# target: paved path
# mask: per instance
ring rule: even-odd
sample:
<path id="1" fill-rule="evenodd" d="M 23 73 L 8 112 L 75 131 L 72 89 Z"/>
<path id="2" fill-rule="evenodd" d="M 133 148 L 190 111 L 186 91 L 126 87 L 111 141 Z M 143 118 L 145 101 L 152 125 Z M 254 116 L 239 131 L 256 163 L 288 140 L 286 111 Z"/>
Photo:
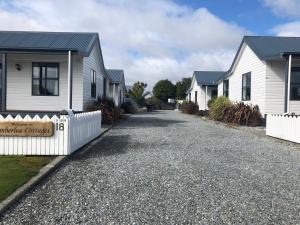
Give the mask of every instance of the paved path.
<path id="1" fill-rule="evenodd" d="M 19 204 L 0 219 L 0 224 L 156 224 L 300 224 L 300 152 L 299 147 L 235 129 L 229 128 L 209 122 L 205 122 L 198 118 L 174 112 L 152 112 L 133 116 L 110 131 L 103 138 L 91 151 L 73 157 L 67 162 L 46 181 L 26 196 Z"/>

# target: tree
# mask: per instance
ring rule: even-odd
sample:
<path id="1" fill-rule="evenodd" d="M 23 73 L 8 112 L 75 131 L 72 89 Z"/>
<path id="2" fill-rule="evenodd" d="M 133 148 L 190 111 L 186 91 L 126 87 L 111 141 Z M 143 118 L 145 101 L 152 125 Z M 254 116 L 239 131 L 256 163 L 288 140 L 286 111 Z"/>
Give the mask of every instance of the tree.
<path id="1" fill-rule="evenodd" d="M 177 99 L 185 99 L 187 90 L 190 88 L 191 83 L 192 79 L 190 78 L 183 78 L 182 80 L 177 82 L 176 85 L 176 95 Z"/>
<path id="2" fill-rule="evenodd" d="M 168 100 L 168 98 L 175 98 L 176 96 L 176 86 L 172 84 L 172 82 L 168 80 L 159 80 L 155 85 L 153 89 L 153 95 L 157 98 L 163 101 L 163 102 L 167 102 Z"/>
<path id="3" fill-rule="evenodd" d="M 133 84 L 133 85 L 129 91 L 129 95 L 140 107 L 144 106 L 145 102 L 145 97 L 149 92 L 144 93 L 147 86 L 147 84 L 142 82 L 137 82 Z"/>

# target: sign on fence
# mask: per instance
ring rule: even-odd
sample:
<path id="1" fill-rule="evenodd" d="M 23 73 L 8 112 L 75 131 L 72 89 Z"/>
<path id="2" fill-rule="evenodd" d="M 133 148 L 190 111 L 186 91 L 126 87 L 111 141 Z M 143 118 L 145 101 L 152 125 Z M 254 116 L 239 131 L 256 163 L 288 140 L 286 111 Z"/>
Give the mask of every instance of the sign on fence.
<path id="1" fill-rule="evenodd" d="M 0 122 L 0 136 L 9 136 L 24 137 L 28 136 L 35 137 L 49 137 L 53 136 L 53 123 L 51 122 L 37 122 L 33 121 L 29 122 L 19 121 L 15 121 L 17 122 Z"/>
<path id="2" fill-rule="evenodd" d="M 27 114 L 23 119 L 20 115 L 13 117 L 10 115 L 5 118 L 0 115 L 0 155 L 66 155 L 70 154 L 100 135 L 101 131 L 101 111 L 98 111 L 75 114 L 70 110 L 68 115 L 64 115 L 54 116 L 50 118 L 48 116 L 40 117 L 38 115 L 31 117 Z"/>

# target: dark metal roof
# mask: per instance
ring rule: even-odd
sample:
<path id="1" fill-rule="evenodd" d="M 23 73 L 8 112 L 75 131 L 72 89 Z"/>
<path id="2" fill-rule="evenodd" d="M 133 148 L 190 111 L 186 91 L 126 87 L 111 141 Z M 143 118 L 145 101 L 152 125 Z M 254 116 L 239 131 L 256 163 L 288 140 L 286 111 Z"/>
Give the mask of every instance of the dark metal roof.
<path id="1" fill-rule="evenodd" d="M 286 53 L 300 53 L 300 37 L 288 37 L 268 36 L 245 36 L 243 41 L 248 45 L 261 60 L 267 60 L 278 59 L 282 58 L 282 55 Z"/>
<path id="2" fill-rule="evenodd" d="M 194 77 L 195 75 L 195 79 L 198 85 L 217 85 L 217 82 L 225 76 L 226 72 L 222 71 L 194 71 L 193 74 Z"/>
<path id="3" fill-rule="evenodd" d="M 0 51 L 43 51 L 52 52 L 58 51 L 58 52 L 71 50 L 85 56 L 89 55 L 96 41 L 100 41 L 97 33 L 63 32 L 39 32 L 17 31 L 0 31 Z"/>
<path id="4" fill-rule="evenodd" d="M 108 75 L 111 79 L 111 83 L 119 84 L 124 78 L 124 72 L 123 70 L 113 69 L 108 69 L 106 70 Z"/>
<path id="5" fill-rule="evenodd" d="M 244 43 L 248 45 L 257 56 L 261 60 L 265 61 L 270 60 L 282 60 L 285 55 L 289 54 L 296 55 L 300 55 L 300 37 L 289 37 L 267 36 L 245 36 L 242 41 L 237 52 L 233 61 L 230 68 L 224 77 L 218 81 L 218 83 L 227 78 L 231 75 L 234 66 L 242 48 Z"/>

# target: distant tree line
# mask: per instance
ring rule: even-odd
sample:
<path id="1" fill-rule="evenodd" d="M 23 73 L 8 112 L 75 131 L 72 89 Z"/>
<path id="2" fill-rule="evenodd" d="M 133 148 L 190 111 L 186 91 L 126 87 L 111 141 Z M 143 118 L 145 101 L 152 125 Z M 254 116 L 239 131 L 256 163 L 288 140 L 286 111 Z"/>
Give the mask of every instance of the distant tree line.
<path id="1" fill-rule="evenodd" d="M 133 84 L 128 93 L 129 97 L 138 104 L 138 106 L 142 107 L 146 105 L 152 105 L 159 109 L 167 107 L 168 99 L 185 99 L 186 97 L 186 93 L 189 88 L 191 84 L 191 78 L 183 78 L 183 79 L 179 81 L 174 84 L 170 81 L 167 79 L 158 81 L 154 86 L 152 92 L 153 96 L 149 98 L 145 99 L 145 96 L 149 94 L 150 93 L 146 91 L 147 84 L 143 82 L 137 82 Z"/>

